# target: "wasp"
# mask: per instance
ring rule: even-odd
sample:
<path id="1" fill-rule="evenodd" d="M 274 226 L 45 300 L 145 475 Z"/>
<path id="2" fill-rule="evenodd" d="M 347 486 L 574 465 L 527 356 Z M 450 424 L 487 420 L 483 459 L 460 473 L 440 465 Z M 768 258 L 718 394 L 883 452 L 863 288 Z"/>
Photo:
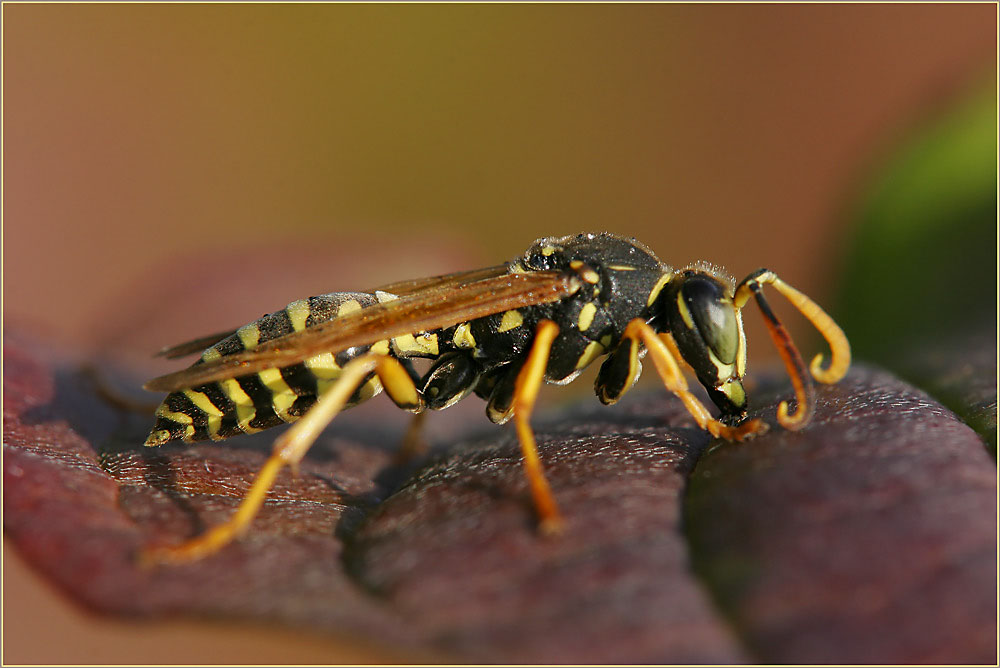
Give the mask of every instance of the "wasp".
<path id="1" fill-rule="evenodd" d="M 835 383 L 847 373 L 851 348 L 842 330 L 818 305 L 765 268 L 753 272 L 738 284 L 720 268 L 701 262 L 677 270 L 662 262 L 638 240 L 607 233 L 540 238 L 515 260 L 488 268 L 395 283 L 367 292 L 338 292 L 302 299 L 242 327 L 162 350 L 169 359 L 204 350 L 193 366 L 149 381 L 146 390 L 169 392 L 156 411 L 156 422 L 145 444 L 152 447 L 171 441 L 219 440 L 295 422 L 274 444 L 273 450 L 230 520 L 180 545 L 154 548 L 145 555 L 153 562 L 182 562 L 210 555 L 246 531 L 283 467 L 295 469 L 319 434 L 339 412 L 384 391 L 398 407 L 414 413 L 447 408 L 472 393 L 485 400 L 487 417 L 496 424 L 514 421 L 540 532 L 558 533 L 564 522 L 545 476 L 529 421 L 542 383 L 568 384 L 596 359 L 605 357 L 594 382 L 596 394 L 604 405 L 618 402 L 640 376 L 642 359 L 649 357 L 666 389 L 678 397 L 699 427 L 715 437 L 737 441 L 766 431 L 763 420 L 749 419 L 743 382 L 747 357 L 741 310 L 753 296 L 791 379 L 797 404 L 793 413 L 785 400 L 778 405 L 777 422 L 786 429 L 799 430 L 809 422 L 815 403 L 812 381 Z M 831 349 L 829 364 L 818 353 L 807 369 L 792 340 L 764 298 L 763 286 L 770 285 L 790 301 L 822 334 Z M 717 419 L 689 388 L 682 367 L 694 373 L 721 414 Z M 418 374 L 412 360 L 430 359 L 430 369 Z"/>

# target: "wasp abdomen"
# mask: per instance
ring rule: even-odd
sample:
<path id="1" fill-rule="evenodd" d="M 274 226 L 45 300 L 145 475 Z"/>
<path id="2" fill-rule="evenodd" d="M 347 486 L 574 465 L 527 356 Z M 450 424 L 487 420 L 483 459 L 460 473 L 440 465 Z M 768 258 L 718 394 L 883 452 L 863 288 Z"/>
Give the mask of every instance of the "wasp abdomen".
<path id="1" fill-rule="evenodd" d="M 336 381 L 344 364 L 354 357 L 374 349 L 390 355 L 390 342 L 382 342 L 335 353 L 324 353 L 290 366 L 265 370 L 170 393 L 156 410 L 156 423 L 145 444 L 152 446 L 179 439 L 189 442 L 223 439 L 240 434 L 253 433 L 297 419 L 308 411 L 321 393 Z M 197 364 L 253 349 L 263 343 L 354 312 L 385 300 L 393 295 L 346 292 L 321 295 L 295 301 L 284 308 L 248 324 L 205 350 Z M 357 388 L 349 403 L 354 405 L 378 394 L 382 387 L 376 377 Z"/>

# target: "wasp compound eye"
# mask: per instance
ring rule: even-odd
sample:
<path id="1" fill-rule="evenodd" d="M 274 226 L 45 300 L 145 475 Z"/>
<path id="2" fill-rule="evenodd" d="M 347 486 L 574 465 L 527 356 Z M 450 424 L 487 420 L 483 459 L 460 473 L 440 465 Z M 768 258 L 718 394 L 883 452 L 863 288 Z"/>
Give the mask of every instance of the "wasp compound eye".
<path id="1" fill-rule="evenodd" d="M 681 288 L 681 294 L 701 337 L 718 359 L 725 364 L 731 364 L 735 361 L 739 348 L 739 331 L 734 306 L 719 284 L 711 279 L 696 276 L 686 279 Z"/>

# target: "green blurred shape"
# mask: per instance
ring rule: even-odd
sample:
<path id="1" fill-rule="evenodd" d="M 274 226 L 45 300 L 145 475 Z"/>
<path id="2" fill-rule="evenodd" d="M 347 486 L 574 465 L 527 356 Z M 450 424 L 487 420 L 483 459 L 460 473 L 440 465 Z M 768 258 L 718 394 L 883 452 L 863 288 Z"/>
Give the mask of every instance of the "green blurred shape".
<path id="1" fill-rule="evenodd" d="M 925 389 L 965 418 L 996 448 L 997 198 L 997 91 L 994 77 L 990 85 L 976 91 L 910 135 L 871 182 L 860 200 L 853 237 L 849 242 L 835 314 L 850 338 L 855 357 L 875 361 Z"/>

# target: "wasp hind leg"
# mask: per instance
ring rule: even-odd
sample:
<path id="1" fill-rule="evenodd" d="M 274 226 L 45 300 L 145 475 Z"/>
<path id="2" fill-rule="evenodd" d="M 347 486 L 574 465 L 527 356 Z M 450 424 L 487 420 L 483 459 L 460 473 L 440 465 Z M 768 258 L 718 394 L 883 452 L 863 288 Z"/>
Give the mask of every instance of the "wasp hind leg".
<path id="1" fill-rule="evenodd" d="M 226 522 L 195 538 L 175 546 L 149 548 L 140 555 L 140 561 L 146 565 L 180 563 L 198 560 L 215 553 L 245 532 L 258 512 L 282 468 L 289 466 L 294 470 L 323 430 L 344 407 L 358 387 L 375 372 L 385 389 L 395 403 L 410 410 L 420 410 L 424 401 L 406 370 L 395 358 L 374 354 L 365 354 L 345 364 L 338 379 L 318 400 L 311 409 L 275 442 L 272 453 L 263 466 L 232 517 Z"/>
<path id="2" fill-rule="evenodd" d="M 665 341 L 642 319 L 638 318 L 631 321 L 625 329 L 623 338 L 641 342 L 646 348 L 665 387 L 679 398 L 700 427 L 714 436 L 730 440 L 739 440 L 765 432 L 768 426 L 759 419 L 748 420 L 737 426 L 729 426 L 712 417 L 710 412 L 698 398 L 690 392 L 687 382 L 678 364 Z"/>

